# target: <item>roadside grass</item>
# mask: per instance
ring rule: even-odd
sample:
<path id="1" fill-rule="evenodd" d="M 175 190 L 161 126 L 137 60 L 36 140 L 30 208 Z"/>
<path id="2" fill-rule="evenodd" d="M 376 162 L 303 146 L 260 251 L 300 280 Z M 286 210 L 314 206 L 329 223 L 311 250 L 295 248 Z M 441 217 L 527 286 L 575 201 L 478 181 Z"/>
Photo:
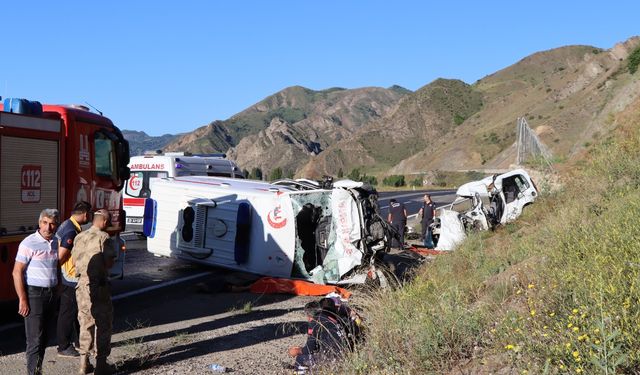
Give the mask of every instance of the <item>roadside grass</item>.
<path id="1" fill-rule="evenodd" d="M 120 371 L 135 368 L 147 368 L 153 366 L 154 362 L 161 356 L 162 352 L 156 345 L 144 341 L 144 336 L 137 336 L 125 340 L 123 347 L 123 352 L 127 353 L 125 358 L 115 363 L 115 367 Z M 149 327 L 148 323 L 137 321 L 133 323 L 126 322 L 130 326 L 130 331 L 142 330 Z M 175 337 L 180 338 L 181 334 Z"/>
<path id="2" fill-rule="evenodd" d="M 254 307 L 254 302 L 250 301 L 246 302 L 241 306 L 237 305 L 235 305 L 231 306 L 227 311 L 228 314 L 233 315 L 237 315 L 246 314 L 252 312 Z"/>
<path id="3" fill-rule="evenodd" d="M 615 137 L 593 146 L 590 159 L 577 165 L 566 178 L 565 188 L 555 192 L 544 191 L 538 202 L 527 208 L 517 222 L 492 232 L 473 234 L 453 253 L 441 256 L 421 269 L 416 278 L 400 289 L 381 291 L 362 303 L 368 326 L 366 342 L 344 361 L 327 370 L 340 373 L 375 374 L 487 373 L 493 372 L 555 374 L 632 373 L 640 367 L 640 218 L 640 109 L 621 120 Z"/>

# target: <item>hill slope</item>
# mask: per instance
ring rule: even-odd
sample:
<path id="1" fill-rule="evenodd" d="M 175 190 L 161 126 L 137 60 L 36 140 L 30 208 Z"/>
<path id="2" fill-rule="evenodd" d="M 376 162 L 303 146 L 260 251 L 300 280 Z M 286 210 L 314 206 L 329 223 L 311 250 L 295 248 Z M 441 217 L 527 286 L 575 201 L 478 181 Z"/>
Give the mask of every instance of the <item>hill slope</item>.
<path id="1" fill-rule="evenodd" d="M 484 107 L 451 132 L 435 149 L 422 151 L 403 161 L 392 169 L 392 173 L 406 173 L 433 169 L 450 170 L 461 169 L 504 168 L 515 162 L 515 140 L 516 118 L 523 116 L 555 155 L 561 159 L 574 155 L 605 133 L 604 127 L 610 115 L 624 108 L 640 95 L 640 83 L 637 77 L 626 73 L 626 58 L 640 43 L 639 38 L 633 38 L 608 50 L 585 46 L 569 46 L 534 54 L 509 67 L 484 78 L 474 84 L 473 88 L 483 94 Z"/>
<path id="2" fill-rule="evenodd" d="M 569 46 L 536 53 L 471 85 L 458 80 L 438 79 L 414 92 L 395 86 L 388 89 L 379 88 L 311 90 L 298 86 L 288 88 L 269 97 L 224 121 L 215 121 L 179 138 L 166 147 L 170 150 L 201 152 L 225 152 L 245 169 L 258 167 L 267 173 L 277 167 L 299 176 L 317 178 L 325 174 L 336 175 L 341 169 L 345 174 L 357 167 L 370 174 L 419 174 L 435 170 L 504 169 L 515 162 L 515 138 L 516 118 L 523 116 L 559 161 L 577 155 L 590 144 L 602 137 L 611 115 L 623 109 L 640 95 L 640 81 L 637 74 L 629 74 L 626 68 L 628 55 L 640 45 L 640 38 L 634 37 L 607 50 L 589 46 Z"/>
<path id="3" fill-rule="evenodd" d="M 399 87 L 393 87 L 389 89 L 377 88 L 365 88 L 350 90 L 337 88 L 320 91 L 316 91 L 297 86 L 288 88 L 269 97 L 225 121 L 217 121 L 184 136 L 167 146 L 171 150 L 202 152 L 225 151 L 244 168 L 261 167 L 265 172 L 280 166 L 283 170 L 295 171 L 312 155 L 319 154 L 330 145 L 350 136 L 361 127 L 387 114 L 408 91 Z"/>
<path id="4" fill-rule="evenodd" d="M 122 132 L 125 139 L 129 142 L 130 148 L 130 156 L 142 155 L 146 151 L 151 151 L 161 149 L 180 135 L 175 135 L 167 134 L 160 136 L 150 136 L 141 131 L 123 130 Z"/>

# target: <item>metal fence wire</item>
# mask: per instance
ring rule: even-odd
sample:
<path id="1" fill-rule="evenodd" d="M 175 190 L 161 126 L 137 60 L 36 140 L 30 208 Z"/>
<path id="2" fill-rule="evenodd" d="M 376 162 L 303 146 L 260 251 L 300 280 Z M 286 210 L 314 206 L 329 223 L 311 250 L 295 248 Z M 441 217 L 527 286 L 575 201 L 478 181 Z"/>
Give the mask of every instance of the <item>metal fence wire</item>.
<path id="1" fill-rule="evenodd" d="M 533 130 L 529 126 L 525 117 L 519 117 L 517 120 L 517 164 L 520 165 L 526 161 L 530 157 L 540 158 L 551 168 L 551 163 L 552 155 L 550 151 L 540 140 Z"/>

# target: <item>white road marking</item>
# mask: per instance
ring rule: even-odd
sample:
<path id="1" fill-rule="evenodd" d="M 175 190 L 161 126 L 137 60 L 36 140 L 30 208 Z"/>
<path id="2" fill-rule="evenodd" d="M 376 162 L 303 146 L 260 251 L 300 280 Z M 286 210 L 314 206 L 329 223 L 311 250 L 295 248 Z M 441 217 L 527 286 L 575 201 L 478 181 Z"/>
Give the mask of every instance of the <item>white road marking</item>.
<path id="1" fill-rule="evenodd" d="M 169 281 L 155 285 L 149 286 L 141 289 L 128 292 L 117 295 L 112 297 L 113 301 L 145 293 L 150 291 L 169 286 L 177 284 L 183 282 L 198 278 L 211 274 L 210 270 L 209 272 L 204 272 L 197 274 Z"/>
<path id="2" fill-rule="evenodd" d="M 112 297 L 113 301 L 141 294 L 157 289 L 177 284 L 183 282 L 195 279 L 206 276 L 213 272 L 203 272 L 198 274 L 192 275 L 177 279 L 154 285 L 137 290 L 132 291 L 120 294 Z M 12 329 L 23 326 L 23 322 L 19 323 L 11 323 L 4 325 L 0 326 L 0 332 L 6 331 Z"/>

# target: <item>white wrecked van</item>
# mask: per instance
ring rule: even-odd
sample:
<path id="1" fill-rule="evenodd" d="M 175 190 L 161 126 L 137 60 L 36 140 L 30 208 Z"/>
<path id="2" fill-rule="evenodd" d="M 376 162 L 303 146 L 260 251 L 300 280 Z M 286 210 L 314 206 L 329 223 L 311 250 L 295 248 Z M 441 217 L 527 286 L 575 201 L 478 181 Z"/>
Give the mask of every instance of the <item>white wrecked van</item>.
<path id="1" fill-rule="evenodd" d="M 275 277 L 304 279 L 318 283 L 335 283 L 355 275 L 359 269 L 371 270 L 377 252 L 388 250 L 386 226 L 379 214 L 376 190 L 362 183 L 346 180 L 336 182 L 331 187 L 315 189 L 309 184 L 299 190 L 295 184 L 272 184 L 259 181 L 196 176 L 174 178 L 151 179 L 151 198 L 146 201 L 144 227 L 148 251 L 159 256 L 176 257 L 195 262 Z"/>
<path id="2" fill-rule="evenodd" d="M 492 229 L 499 225 L 503 225 L 514 220 L 521 215 L 524 207 L 534 202 L 539 193 L 535 184 L 527 172 L 523 169 L 517 169 L 503 174 L 490 176 L 478 181 L 469 182 L 459 187 L 456 193 L 457 197 L 451 204 L 438 209 L 437 219 L 434 223 L 433 231 L 435 236 L 439 236 L 436 250 L 453 250 L 465 237 L 465 232 L 471 230 L 485 230 Z"/>

